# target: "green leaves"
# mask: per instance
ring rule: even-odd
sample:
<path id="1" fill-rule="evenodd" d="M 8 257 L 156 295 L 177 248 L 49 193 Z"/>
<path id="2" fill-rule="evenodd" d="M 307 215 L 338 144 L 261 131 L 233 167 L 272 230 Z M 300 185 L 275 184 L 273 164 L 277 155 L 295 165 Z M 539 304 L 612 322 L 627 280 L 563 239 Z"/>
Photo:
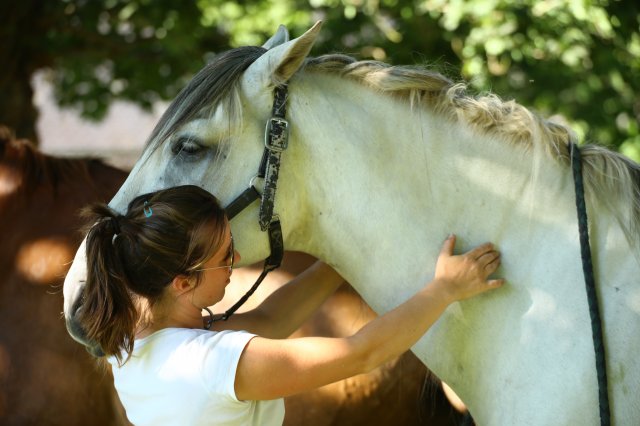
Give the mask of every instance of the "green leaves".
<path id="1" fill-rule="evenodd" d="M 479 91 L 490 91 L 535 109 L 547 116 L 561 114 L 584 139 L 620 148 L 624 154 L 640 162 L 640 138 L 638 131 L 640 116 L 640 12 L 637 3 L 626 0 L 474 0 L 269 0 L 255 1 L 199 0 L 179 3 L 168 0 L 67 0 L 48 3 L 41 16 L 47 30 L 25 41 L 28 50 L 40 58 L 37 62 L 54 68 L 58 100 L 63 104 L 77 106 L 86 116 L 100 118 L 114 99 L 129 99 L 149 108 L 156 100 L 172 98 L 187 79 L 201 67 L 210 56 L 235 45 L 261 45 L 280 24 L 285 24 L 293 36 L 299 35 L 318 19 L 326 21 L 315 53 L 342 52 L 364 59 L 371 58 L 398 64 L 428 63 L 455 80 L 466 79 Z"/>
<path id="2" fill-rule="evenodd" d="M 173 98 L 186 80 L 204 64 L 206 55 L 227 45 L 228 41 L 220 32 L 205 28 L 200 24 L 201 14 L 199 9 L 187 2 L 179 5 L 167 0 L 140 0 L 126 1 L 110 0 L 94 1 L 68 0 L 64 2 L 50 2 L 48 14 L 56 16 L 39 46 L 42 54 L 51 58 L 49 66 L 54 70 L 55 94 L 61 105 L 77 107 L 86 118 L 101 119 L 114 99 L 132 100 L 145 108 L 150 108 L 157 100 Z"/>
<path id="3" fill-rule="evenodd" d="M 533 1 L 496 0 L 489 2 L 445 2 L 427 1 L 432 15 L 436 16 L 445 36 L 455 41 L 452 45 L 462 64 L 462 76 L 470 80 L 478 90 L 491 90 L 503 96 L 512 97 L 523 104 L 534 107 L 546 115 L 560 114 L 585 138 L 614 147 L 625 146 L 624 153 L 640 162 L 637 130 L 640 113 L 638 94 L 640 88 L 639 43 L 639 10 L 632 2 L 612 1 Z"/>

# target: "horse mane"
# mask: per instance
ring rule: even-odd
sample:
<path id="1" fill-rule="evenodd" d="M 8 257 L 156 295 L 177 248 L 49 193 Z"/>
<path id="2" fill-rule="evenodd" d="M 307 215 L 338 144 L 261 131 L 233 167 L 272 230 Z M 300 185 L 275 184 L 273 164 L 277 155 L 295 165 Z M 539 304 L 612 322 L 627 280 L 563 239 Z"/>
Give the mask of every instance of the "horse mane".
<path id="1" fill-rule="evenodd" d="M 455 83 L 441 74 L 422 66 L 394 66 L 376 61 L 358 61 L 346 55 L 332 54 L 306 59 L 304 71 L 329 73 L 353 80 L 378 91 L 409 102 L 412 107 L 423 105 L 448 118 L 465 124 L 482 133 L 489 134 L 533 153 L 534 165 L 539 165 L 547 157 L 567 167 L 571 164 L 570 144 L 578 142 L 575 134 L 567 127 L 544 118 L 512 100 L 505 101 L 494 94 L 470 95 L 465 84 Z M 196 117 L 211 114 L 219 103 L 227 100 L 232 122 L 241 122 L 237 83 L 244 70 L 267 50 L 259 47 L 241 47 L 219 54 L 197 74 L 171 103 L 148 138 L 146 147 L 154 150 L 183 125 Z M 640 241 L 640 166 L 617 153 L 595 145 L 586 144 L 581 147 L 585 190 L 589 199 L 598 201 L 617 218 L 630 241 Z M 540 167 L 534 167 L 532 180 L 534 184 Z"/>
<path id="2" fill-rule="evenodd" d="M 60 158 L 45 154 L 39 151 L 35 145 L 28 140 L 16 138 L 12 130 L 5 126 L 0 125 L 0 179 L 5 180 L 2 187 L 14 188 L 14 193 L 31 194 L 41 185 L 45 185 L 53 189 L 55 194 L 63 184 L 81 182 L 91 184 L 93 181 L 91 177 L 91 171 L 94 167 L 103 165 L 103 161 L 92 158 Z"/>
<path id="3" fill-rule="evenodd" d="M 167 138 L 183 125 L 196 117 L 206 114 L 213 114 L 217 105 L 224 101 L 228 101 L 228 107 L 232 122 L 239 123 L 242 119 L 237 85 L 242 73 L 259 57 L 268 50 L 261 47 L 243 46 L 219 54 L 199 71 L 181 91 L 171 103 L 154 128 L 145 145 L 145 150 L 150 147 L 152 151 L 165 142 Z"/>
<path id="4" fill-rule="evenodd" d="M 571 164 L 570 143 L 577 143 L 577 137 L 568 127 L 548 120 L 512 100 L 506 101 L 494 94 L 470 95 L 465 84 L 455 83 L 441 74 L 421 66 L 394 66 L 376 61 L 357 61 L 353 58 L 342 54 L 332 54 L 307 59 L 304 71 L 331 73 L 356 81 L 378 91 L 409 102 L 411 106 L 424 105 L 454 121 L 462 122 L 478 131 L 494 136 L 534 153 L 534 164 L 546 158 L 552 159 L 567 167 Z M 635 246 L 640 239 L 640 166 L 620 154 L 593 144 L 581 145 L 585 191 L 589 199 L 597 200 L 616 217 L 631 244 Z"/>

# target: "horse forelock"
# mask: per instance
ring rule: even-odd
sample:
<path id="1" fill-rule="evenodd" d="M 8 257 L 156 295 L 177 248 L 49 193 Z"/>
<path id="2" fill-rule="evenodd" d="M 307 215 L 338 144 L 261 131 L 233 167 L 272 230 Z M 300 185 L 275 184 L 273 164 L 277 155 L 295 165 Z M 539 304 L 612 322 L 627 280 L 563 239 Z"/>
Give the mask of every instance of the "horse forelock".
<path id="1" fill-rule="evenodd" d="M 230 106 L 229 113 L 233 115 L 230 120 L 236 123 L 241 123 L 240 109 L 237 105 L 238 101 L 238 83 L 243 72 L 258 58 L 267 51 L 263 47 L 244 46 L 221 53 L 201 69 L 181 91 L 171 103 L 158 122 L 147 141 L 145 149 L 154 150 L 163 144 L 169 136 L 176 132 L 180 127 L 203 114 L 212 115 L 218 105 L 227 100 Z"/>
<path id="2" fill-rule="evenodd" d="M 541 163 L 546 157 L 569 167 L 571 162 L 570 143 L 577 143 L 577 137 L 567 126 L 548 120 L 512 100 L 506 101 L 494 94 L 472 95 L 468 93 L 467 84 L 455 83 L 443 75 L 424 66 L 394 66 L 377 61 L 358 61 L 346 55 L 332 54 L 307 59 L 303 70 L 310 72 L 321 72 L 335 74 L 352 80 L 378 91 L 407 101 L 411 107 L 424 106 L 452 120 L 462 122 L 480 132 L 497 137 L 508 143 L 533 152 L 534 161 Z M 583 172 L 587 196 L 596 199 L 616 217 L 625 232 L 630 243 L 637 247 L 640 243 L 640 166 L 617 153 L 594 145 L 583 145 Z"/>

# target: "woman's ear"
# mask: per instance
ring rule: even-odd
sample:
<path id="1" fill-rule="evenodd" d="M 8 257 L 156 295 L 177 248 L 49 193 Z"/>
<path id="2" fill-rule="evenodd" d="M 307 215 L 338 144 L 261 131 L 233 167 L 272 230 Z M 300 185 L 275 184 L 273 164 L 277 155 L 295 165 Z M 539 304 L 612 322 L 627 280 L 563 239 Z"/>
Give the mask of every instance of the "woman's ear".
<path id="1" fill-rule="evenodd" d="M 196 283 L 191 279 L 184 275 L 177 275 L 172 281 L 170 285 L 173 291 L 178 295 L 180 295 L 194 288 Z"/>

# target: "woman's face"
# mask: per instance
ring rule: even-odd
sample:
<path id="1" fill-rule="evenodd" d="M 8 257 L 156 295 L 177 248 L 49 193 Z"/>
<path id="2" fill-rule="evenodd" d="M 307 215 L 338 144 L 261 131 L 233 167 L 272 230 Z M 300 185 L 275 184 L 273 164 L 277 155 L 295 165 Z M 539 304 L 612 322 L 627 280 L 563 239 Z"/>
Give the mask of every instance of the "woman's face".
<path id="1" fill-rule="evenodd" d="M 224 295 L 226 286 L 230 283 L 230 279 L 232 272 L 232 265 L 240 260 L 240 254 L 234 249 L 230 226 L 227 224 L 225 231 L 223 243 L 216 253 L 200 268 L 202 272 L 202 281 L 195 287 L 192 301 L 195 306 L 212 306 L 221 300 Z"/>

